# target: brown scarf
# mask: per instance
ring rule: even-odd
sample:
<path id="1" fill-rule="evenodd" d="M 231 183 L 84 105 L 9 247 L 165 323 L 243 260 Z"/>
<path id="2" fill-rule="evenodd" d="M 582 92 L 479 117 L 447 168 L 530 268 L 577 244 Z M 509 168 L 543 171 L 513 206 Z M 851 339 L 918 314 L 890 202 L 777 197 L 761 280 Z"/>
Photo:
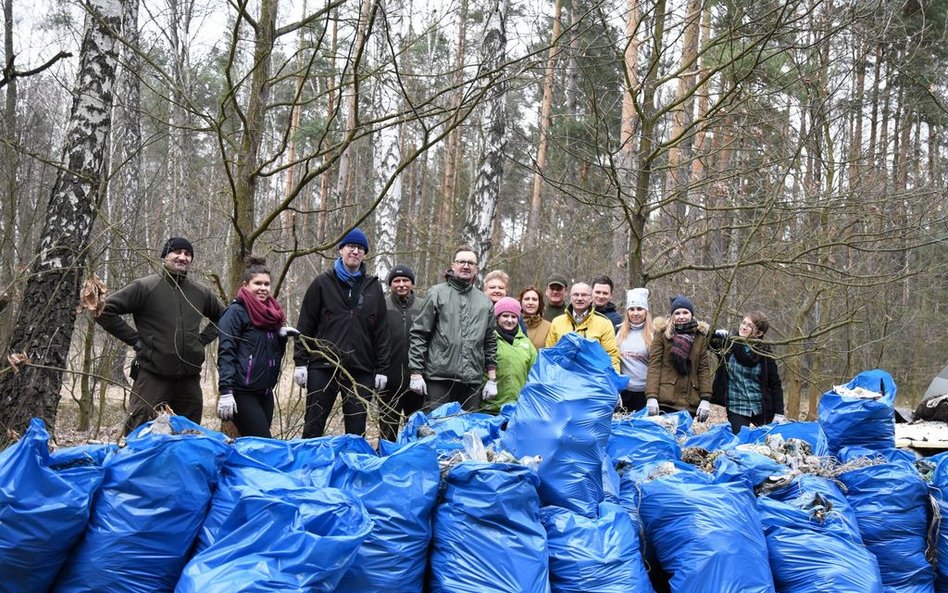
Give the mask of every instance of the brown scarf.
<path id="1" fill-rule="evenodd" d="M 266 301 L 261 302 L 247 287 L 241 287 L 236 296 L 236 300 L 240 301 L 248 311 L 252 325 L 257 328 L 267 330 L 279 329 L 285 324 L 286 318 L 278 302 L 272 297 L 268 297 Z"/>

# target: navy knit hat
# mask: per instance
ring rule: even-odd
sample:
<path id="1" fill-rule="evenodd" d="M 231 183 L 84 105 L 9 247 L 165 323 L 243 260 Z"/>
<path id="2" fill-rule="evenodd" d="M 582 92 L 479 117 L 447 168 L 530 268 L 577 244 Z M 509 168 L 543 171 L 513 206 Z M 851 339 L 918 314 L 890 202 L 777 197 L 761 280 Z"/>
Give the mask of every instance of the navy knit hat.
<path id="1" fill-rule="evenodd" d="M 671 307 L 670 312 L 673 314 L 675 310 L 683 308 L 689 310 L 694 316 L 694 306 L 691 300 L 687 297 L 683 295 L 679 294 L 671 299 Z"/>
<path id="2" fill-rule="evenodd" d="M 171 252 L 182 249 L 187 250 L 193 258 L 194 252 L 192 245 L 186 238 L 180 237 L 173 237 L 168 239 L 162 247 L 160 256 L 162 260 Z"/>
<path id="3" fill-rule="evenodd" d="M 357 245 L 362 247 L 367 254 L 369 251 L 369 244 L 365 234 L 360 228 L 355 228 L 348 233 L 347 233 L 339 243 L 337 249 L 341 249 L 346 245 Z"/>
<path id="4" fill-rule="evenodd" d="M 415 276 L 412 270 L 408 265 L 402 264 L 397 264 L 392 268 L 387 277 L 387 283 L 390 287 L 394 279 L 401 277 L 407 278 L 414 284 L 415 280 Z"/>

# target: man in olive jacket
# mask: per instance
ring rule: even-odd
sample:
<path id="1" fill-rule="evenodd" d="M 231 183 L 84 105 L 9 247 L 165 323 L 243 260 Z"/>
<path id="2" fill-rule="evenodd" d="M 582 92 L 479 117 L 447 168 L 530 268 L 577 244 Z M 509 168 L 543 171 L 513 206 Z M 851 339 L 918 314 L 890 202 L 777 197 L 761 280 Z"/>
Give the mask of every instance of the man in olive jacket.
<path id="1" fill-rule="evenodd" d="M 173 236 L 161 249 L 162 271 L 139 279 L 107 297 L 102 311 L 95 321 L 106 331 L 134 348 L 138 370 L 133 382 L 129 413 L 124 428 L 126 435 L 140 425 L 154 418 L 156 408 L 161 404 L 168 404 L 176 413 L 200 424 L 203 408 L 203 398 L 200 382 L 200 373 L 205 357 L 205 347 L 218 337 L 217 323 L 225 308 L 209 288 L 188 278 L 187 273 L 193 258 L 193 247 L 187 239 Z M 134 328 L 121 317 L 127 314 L 133 315 Z M 211 321 L 201 330 L 201 324 L 205 317 Z"/>
<path id="2" fill-rule="evenodd" d="M 410 387 L 414 392 L 426 396 L 427 408 L 432 409 L 451 401 L 460 402 L 466 411 L 475 411 L 481 409 L 482 399 L 489 400 L 497 395 L 495 319 L 490 301 L 486 295 L 473 287 L 478 265 L 477 254 L 469 247 L 460 247 L 455 253 L 451 267 L 445 274 L 445 282 L 430 288 L 421 306 L 421 310 L 412 327 L 409 354 Z M 483 382 L 485 372 L 488 380 Z"/>

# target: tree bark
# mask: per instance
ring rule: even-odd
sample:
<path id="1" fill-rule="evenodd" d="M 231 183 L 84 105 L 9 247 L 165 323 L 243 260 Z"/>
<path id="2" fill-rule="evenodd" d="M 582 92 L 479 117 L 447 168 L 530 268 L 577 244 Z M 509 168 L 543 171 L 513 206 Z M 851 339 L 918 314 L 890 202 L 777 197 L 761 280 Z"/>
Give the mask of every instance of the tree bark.
<path id="1" fill-rule="evenodd" d="M 7 368 L 0 379 L 0 430 L 23 431 L 33 416 L 45 419 L 51 431 L 55 429 L 56 414 L 74 326 L 79 295 L 78 291 L 99 195 L 103 161 L 110 128 L 114 86 L 117 64 L 117 32 L 121 31 L 124 0 L 94 0 L 87 5 L 91 13 L 86 16 L 75 92 L 65 138 L 63 163 L 51 195 L 47 218 L 23 297 L 24 304 L 18 317 L 8 352 L 27 358 L 16 370 Z"/>
<path id="2" fill-rule="evenodd" d="M 503 71 L 506 58 L 506 24 L 507 0 L 493 0 L 490 5 L 481 51 L 482 62 L 479 71 L 479 84 L 487 86 L 488 92 L 485 107 L 484 151 L 476 175 L 464 235 L 471 245 L 478 251 L 482 273 L 488 269 L 492 247 L 492 234 L 503 171 L 504 150 L 506 145 L 506 85 Z"/>
<path id="3" fill-rule="evenodd" d="M 548 135 L 551 124 L 551 117 L 556 64 L 558 55 L 559 39 L 561 32 L 561 22 L 562 0 L 555 0 L 555 4 L 549 53 L 544 76 L 540 118 L 538 126 L 538 144 L 529 215 L 527 246 L 538 247 L 541 228 L 542 186 L 546 167 Z"/>
<path id="4" fill-rule="evenodd" d="M 380 3 L 381 25 L 376 36 L 376 48 L 380 67 L 385 69 L 379 73 L 379 114 L 377 121 L 392 117 L 393 122 L 378 130 L 373 147 L 373 157 L 375 169 L 374 196 L 384 193 L 376 213 L 376 274 L 381 278 L 386 278 L 390 269 L 394 266 L 395 242 L 398 214 L 402 201 L 402 183 L 397 171 L 401 157 L 400 142 L 400 127 L 394 121 L 401 102 L 395 66 L 402 43 L 402 27 L 401 10 L 397 3 L 390 1 Z M 394 55 L 388 55 L 390 45 L 395 51 Z M 386 191 L 389 180 L 393 181 Z"/>

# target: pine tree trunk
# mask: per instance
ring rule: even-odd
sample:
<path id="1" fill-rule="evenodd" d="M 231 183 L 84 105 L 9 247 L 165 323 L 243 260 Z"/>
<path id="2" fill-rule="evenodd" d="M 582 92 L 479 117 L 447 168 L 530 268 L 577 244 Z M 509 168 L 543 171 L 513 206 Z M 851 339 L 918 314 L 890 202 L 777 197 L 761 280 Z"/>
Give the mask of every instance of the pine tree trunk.
<path id="1" fill-rule="evenodd" d="M 63 157 L 64 166 L 59 173 L 51 195 L 46 222 L 24 292 L 21 311 L 16 323 L 8 352 L 27 357 L 27 361 L 14 371 L 8 369 L 0 379 L 0 430 L 24 431 L 31 417 L 42 417 L 54 429 L 61 388 L 75 322 L 79 286 L 98 199 L 106 146 L 111 124 L 113 92 L 117 63 L 116 32 L 121 32 L 124 0 L 94 0 L 89 3 L 81 49 L 75 93 L 65 137 Z"/>
<path id="2" fill-rule="evenodd" d="M 551 121 L 555 67 L 557 62 L 559 38 L 561 33 L 561 22 L 562 0 L 555 0 L 555 4 L 550 47 L 545 72 L 538 133 L 538 143 L 536 161 L 529 215 L 527 246 L 538 247 L 541 229 L 542 185 L 546 167 L 546 161 L 548 137 Z"/>

